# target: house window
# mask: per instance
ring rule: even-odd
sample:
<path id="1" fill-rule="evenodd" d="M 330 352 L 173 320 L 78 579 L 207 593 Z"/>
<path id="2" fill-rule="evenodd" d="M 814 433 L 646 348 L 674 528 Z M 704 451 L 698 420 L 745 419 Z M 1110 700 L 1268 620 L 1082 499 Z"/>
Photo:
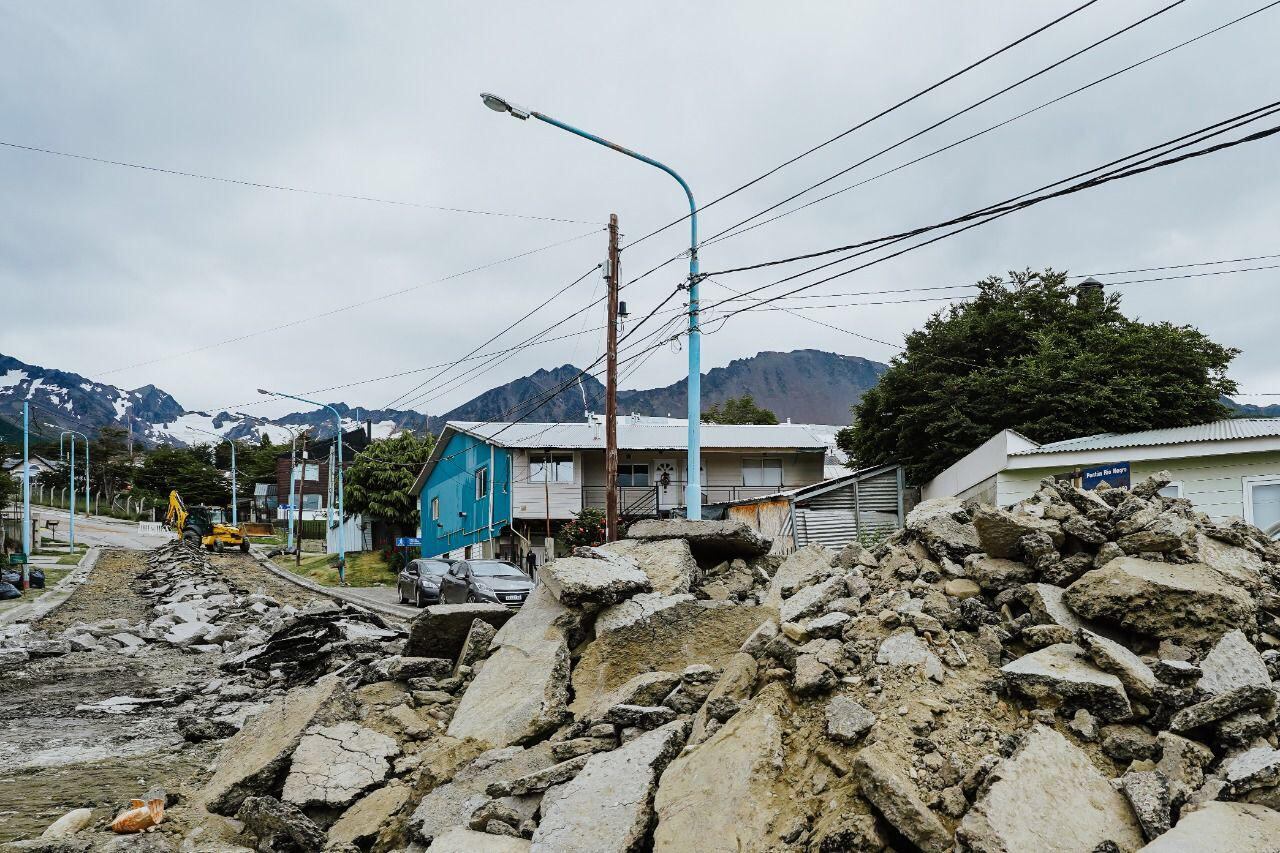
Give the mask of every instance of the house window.
<path id="1" fill-rule="evenodd" d="M 305 494 L 301 496 L 301 510 L 317 511 L 321 509 L 321 500 L 322 496 L 319 494 Z"/>
<path id="2" fill-rule="evenodd" d="M 295 466 L 293 473 L 293 479 L 297 480 L 300 479 L 306 481 L 318 482 L 320 478 L 319 471 L 319 463 L 306 463 Z"/>
<path id="3" fill-rule="evenodd" d="M 742 463 L 743 481 L 743 486 L 758 486 L 781 487 L 783 482 L 781 458 L 745 458 Z"/>
<path id="4" fill-rule="evenodd" d="M 650 483 L 648 464 L 618 463 L 618 477 L 617 482 L 619 486 L 628 487 L 648 487 Z"/>
<path id="5" fill-rule="evenodd" d="M 475 497 L 477 501 L 488 496 L 489 490 L 489 472 L 487 467 L 478 469 L 475 473 Z"/>
<path id="6" fill-rule="evenodd" d="M 531 456 L 529 482 L 543 483 L 548 482 L 559 482 L 570 483 L 574 481 L 574 462 L 572 454 L 543 454 L 539 456 Z"/>
<path id="7" fill-rule="evenodd" d="M 1257 526 L 1272 539 L 1280 539 L 1280 476 L 1272 475 L 1265 475 L 1242 478 L 1245 520 Z"/>
<path id="8" fill-rule="evenodd" d="M 1157 492 L 1160 496 L 1168 498 L 1182 498 L 1182 481 L 1173 481 L 1161 489 Z"/>
<path id="9" fill-rule="evenodd" d="M 438 497 L 433 497 L 430 502 L 430 517 L 432 521 L 438 521 L 440 516 L 440 506 Z"/>

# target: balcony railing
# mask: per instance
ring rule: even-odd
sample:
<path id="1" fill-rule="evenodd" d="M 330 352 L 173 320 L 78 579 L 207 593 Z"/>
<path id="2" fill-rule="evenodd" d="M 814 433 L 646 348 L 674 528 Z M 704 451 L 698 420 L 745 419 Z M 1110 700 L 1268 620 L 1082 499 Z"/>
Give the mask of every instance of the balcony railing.
<path id="1" fill-rule="evenodd" d="M 618 486 L 620 514 L 625 518 L 652 517 L 684 505 L 684 483 L 674 483 L 665 489 L 656 486 L 644 487 Z M 702 487 L 703 505 L 716 504 L 761 497 L 809 484 L 798 483 L 790 486 L 706 486 Z M 606 486 L 585 486 L 582 491 L 582 507 L 605 509 Z"/>

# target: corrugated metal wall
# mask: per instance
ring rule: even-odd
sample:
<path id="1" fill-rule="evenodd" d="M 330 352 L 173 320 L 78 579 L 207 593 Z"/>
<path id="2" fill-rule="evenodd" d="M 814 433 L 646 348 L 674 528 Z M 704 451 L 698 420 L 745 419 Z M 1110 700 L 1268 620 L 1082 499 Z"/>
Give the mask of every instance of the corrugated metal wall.
<path id="1" fill-rule="evenodd" d="M 862 479 L 852 481 L 839 488 L 817 495 L 810 499 L 797 502 L 795 528 L 797 544 L 802 547 L 807 544 L 814 543 L 838 548 L 858 539 L 879 539 L 900 527 L 903 522 L 899 512 L 903 498 L 898 468 L 891 468 Z"/>

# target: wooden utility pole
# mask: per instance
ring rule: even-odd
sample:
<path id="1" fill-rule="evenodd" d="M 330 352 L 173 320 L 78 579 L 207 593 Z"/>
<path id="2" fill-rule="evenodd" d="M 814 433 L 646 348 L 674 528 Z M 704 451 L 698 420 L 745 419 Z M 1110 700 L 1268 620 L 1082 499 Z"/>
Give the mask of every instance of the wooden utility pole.
<path id="1" fill-rule="evenodd" d="M 607 365 L 605 415 L 606 448 L 605 453 L 606 513 L 606 541 L 613 542 L 619 538 L 619 499 L 618 474 L 617 417 L 617 362 L 619 295 L 619 243 L 618 220 L 616 214 L 611 214 L 609 224 L 609 242 L 607 276 L 608 295 L 607 340 Z"/>

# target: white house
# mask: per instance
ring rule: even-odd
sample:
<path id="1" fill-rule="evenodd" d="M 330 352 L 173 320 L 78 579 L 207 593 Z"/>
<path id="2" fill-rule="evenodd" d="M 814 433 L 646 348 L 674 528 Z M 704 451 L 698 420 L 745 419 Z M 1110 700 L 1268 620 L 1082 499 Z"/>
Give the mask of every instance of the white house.
<path id="1" fill-rule="evenodd" d="M 922 486 L 923 499 L 947 496 L 973 497 L 985 503 L 1007 506 L 1031 495 L 1044 476 L 1074 475 L 1103 466 L 1128 467 L 1133 483 L 1161 470 L 1168 470 L 1175 478 L 1163 494 L 1188 498 L 1195 507 L 1217 520 L 1237 515 L 1280 538 L 1280 418 L 1240 418 L 1184 427 L 1166 428 L 1125 434 L 1105 433 L 1041 445 L 1012 430 L 1004 430 Z"/>
<path id="2" fill-rule="evenodd" d="M 56 470 L 56 463 L 36 454 L 32 454 L 30 458 L 30 476 L 33 481 L 42 473 Z M 20 456 L 3 460 L 0 466 L 15 479 L 21 480 L 23 473 L 23 460 Z"/>

